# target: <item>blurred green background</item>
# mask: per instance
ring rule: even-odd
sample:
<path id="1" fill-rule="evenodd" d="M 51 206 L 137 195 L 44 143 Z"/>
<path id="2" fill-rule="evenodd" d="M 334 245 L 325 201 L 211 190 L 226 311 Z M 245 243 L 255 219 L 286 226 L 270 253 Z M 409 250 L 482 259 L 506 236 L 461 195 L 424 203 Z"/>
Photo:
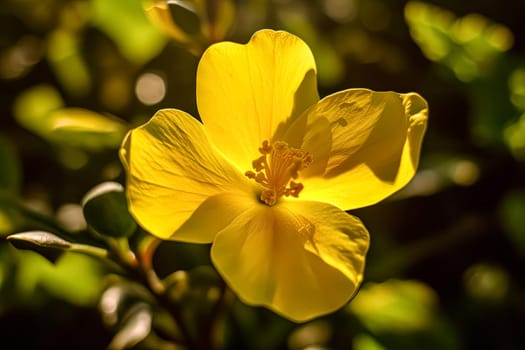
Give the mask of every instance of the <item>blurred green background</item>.
<path id="1" fill-rule="evenodd" d="M 146 16 L 140 0 L 2 0 L 0 12 L 0 349 L 105 349 L 111 341 L 114 329 L 105 326 L 97 305 L 108 279 L 108 267 L 90 258 L 72 254 L 63 255 L 54 265 L 33 251 L 16 250 L 4 239 L 9 233 L 46 228 L 41 219 L 50 217 L 71 232 L 82 233 L 86 228 L 80 203 L 85 193 L 102 181 L 125 181 L 116 151 L 126 130 L 144 122 L 160 108 L 175 107 L 197 116 L 195 97 L 195 76 L 199 53 L 211 41 L 225 39 L 245 43 L 258 28 L 286 29 L 309 43 L 318 64 L 320 96 L 353 87 L 421 93 L 430 103 L 430 118 L 418 173 L 408 187 L 381 204 L 352 212 L 366 223 L 372 240 L 363 287 L 354 301 L 337 313 L 303 325 L 295 325 L 263 309 L 249 308 L 235 301 L 226 320 L 225 348 L 264 349 L 525 349 L 525 61 L 525 1 L 465 1 L 343 0 L 298 1 L 294 0 L 196 1 L 207 8 L 207 16 L 215 21 L 215 31 L 200 27 L 200 14 L 173 4 L 167 13 L 178 26 L 163 30 Z M 179 268 L 190 268 L 208 263 L 207 247 L 164 242 L 154 261 L 161 276 Z M 156 348 L 140 342 L 137 349 Z"/>

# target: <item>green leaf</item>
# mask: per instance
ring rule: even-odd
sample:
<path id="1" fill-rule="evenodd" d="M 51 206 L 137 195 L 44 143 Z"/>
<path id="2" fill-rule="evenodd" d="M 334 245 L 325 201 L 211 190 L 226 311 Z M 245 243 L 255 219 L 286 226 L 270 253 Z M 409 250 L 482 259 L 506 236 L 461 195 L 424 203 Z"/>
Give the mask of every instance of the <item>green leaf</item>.
<path id="1" fill-rule="evenodd" d="M 167 40 L 148 20 L 142 8 L 141 0 L 91 0 L 92 12 L 92 18 L 93 24 L 110 37 L 116 44 L 123 55 L 131 61 L 138 64 L 142 64 L 154 57 L 162 50 Z"/>
<path id="2" fill-rule="evenodd" d="M 348 305 L 347 310 L 354 314 L 374 339 L 386 349 L 426 349 L 430 350 L 447 349 L 460 349 L 459 341 L 447 322 L 443 318 L 439 311 L 437 295 L 427 284 L 414 280 L 398 280 L 393 279 L 380 283 L 374 283 L 370 282 L 364 285 L 357 296 Z M 375 349 L 371 346 L 363 348 Z"/>
<path id="3" fill-rule="evenodd" d="M 378 342 L 375 338 L 365 333 L 358 333 L 354 338 L 352 344 L 352 348 L 356 350 L 387 350 L 383 345 Z"/>
<path id="4" fill-rule="evenodd" d="M 419 331 L 430 327 L 433 321 L 434 315 L 437 310 L 437 297 L 434 291 L 429 287 L 423 283 L 415 281 L 389 280 L 383 283 L 369 283 L 364 285 L 359 293 L 356 297 L 349 305 L 349 309 L 373 332 L 402 332 Z"/>
<path id="5" fill-rule="evenodd" d="M 494 22 L 483 16 L 475 13 L 459 18 L 452 13 L 437 6 L 417 1 L 409 1 L 405 8 L 405 17 L 412 37 L 427 58 L 440 63 L 452 70 L 458 79 L 464 82 L 469 82 L 481 76 L 486 75 L 492 70 L 495 61 L 511 48 L 514 40 L 512 32 L 505 26 Z"/>
<path id="6" fill-rule="evenodd" d="M 75 97 L 85 97 L 90 91 L 92 87 L 92 78 L 89 71 L 87 63 L 83 55 L 81 45 L 81 38 L 76 30 L 69 28 L 61 28 L 53 31 L 49 34 L 47 52 L 47 59 L 57 79 L 61 84 L 66 93 Z M 79 12 L 85 12 L 80 9 Z"/>
<path id="7" fill-rule="evenodd" d="M 99 262 L 85 255 L 79 254 L 72 254 L 65 252 L 59 259 L 49 272 L 44 270 L 40 278 L 39 284 L 53 295 L 74 304 L 87 306 L 91 307 L 99 297 L 105 271 Z"/>
<path id="8" fill-rule="evenodd" d="M 42 305 L 42 302 L 49 302 L 49 296 L 78 306 L 91 307 L 95 304 L 100 294 L 104 270 L 99 262 L 85 255 L 65 253 L 53 264 L 40 255 L 32 251 L 15 250 L 9 245 L 0 245 L 0 308 L 4 312 L 7 305 L 8 310 L 21 305 L 25 309 Z M 2 273 L 4 274 L 2 282 Z"/>
<path id="9" fill-rule="evenodd" d="M 46 135 L 46 131 L 48 128 L 47 121 L 47 117 L 49 113 L 64 106 L 64 102 L 58 91 L 50 85 L 44 84 L 34 86 L 22 92 L 16 99 L 14 105 L 14 112 L 17 122 L 27 129 L 43 137 Z"/>
<path id="10" fill-rule="evenodd" d="M 24 232 L 12 234 L 7 237 L 8 241 L 14 246 L 19 249 L 31 250 L 37 252 L 52 262 L 55 262 L 62 254 L 65 251 L 77 252 L 101 258 L 105 258 L 108 256 L 108 252 L 102 248 L 85 244 L 71 242 L 55 234 L 45 231 L 28 231 Z"/>
<path id="11" fill-rule="evenodd" d="M 106 148 L 117 148 L 120 144 L 127 130 L 126 124 L 122 121 L 114 117 L 106 116 L 92 111 L 79 108 L 63 108 L 52 112 L 47 116 L 49 129 L 50 130 L 46 130 L 49 139 L 55 142 L 90 150 L 98 150 Z"/>
<path id="12" fill-rule="evenodd" d="M 88 192 L 82 201 L 83 211 L 86 222 L 96 231 L 101 234 L 116 237 L 129 237 L 135 232 L 137 225 L 129 213 L 126 199 L 122 185 L 115 182 L 104 182 Z"/>
<path id="13" fill-rule="evenodd" d="M 95 151 L 107 148 L 118 148 L 128 128 L 123 121 L 115 117 L 103 115 L 89 110 L 78 108 L 63 108 L 64 103 L 61 96 L 53 87 L 46 85 L 39 85 L 26 90 L 17 97 L 14 110 L 17 121 L 24 127 L 40 136 L 46 140 L 57 144 Z"/>
<path id="14" fill-rule="evenodd" d="M 44 231 L 29 231 L 27 232 L 23 232 L 10 235 L 7 238 L 12 245 L 18 249 L 35 251 L 53 263 L 63 254 L 64 250 L 71 248 L 71 243 L 63 239 L 52 233 Z"/>

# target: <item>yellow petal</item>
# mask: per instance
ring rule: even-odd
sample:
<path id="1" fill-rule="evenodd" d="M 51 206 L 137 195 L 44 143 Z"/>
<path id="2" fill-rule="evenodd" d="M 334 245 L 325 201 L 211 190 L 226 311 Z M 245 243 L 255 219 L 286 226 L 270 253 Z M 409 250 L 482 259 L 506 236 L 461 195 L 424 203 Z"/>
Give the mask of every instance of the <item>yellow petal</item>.
<path id="1" fill-rule="evenodd" d="M 300 195 L 300 199 L 324 201 L 346 210 L 374 204 L 402 188 L 409 182 L 415 173 L 418 164 L 421 145 L 427 122 L 428 108 L 426 101 L 416 93 L 400 94 L 393 92 L 375 92 L 363 89 L 350 89 L 328 96 L 320 101 L 292 125 L 287 134 L 292 143 L 300 143 L 302 148 L 312 153 L 314 160 L 312 167 L 301 173 L 304 189 Z"/>
<path id="2" fill-rule="evenodd" d="M 120 154 L 128 175 L 126 188 L 130 211 L 140 225 L 153 234 L 164 239 L 170 238 L 175 239 L 174 233 L 209 197 L 222 193 L 246 193 L 252 186 L 245 177 L 223 158 L 209 142 L 204 132 L 202 124 L 189 115 L 181 111 L 171 109 L 158 111 L 148 123 L 130 132 L 124 142 Z M 196 228 L 193 238 L 187 232 L 181 235 L 184 240 L 194 242 L 210 242 L 213 238 L 210 233 Z"/>
<path id="3" fill-rule="evenodd" d="M 211 249 L 211 256 L 215 266 L 230 286 L 244 302 L 254 305 L 263 305 L 292 320 L 301 322 L 336 310 L 345 304 L 353 296 L 362 280 L 365 256 L 368 246 L 368 233 L 359 220 L 328 204 L 302 201 L 285 202 L 272 207 L 261 205 L 254 206 L 240 215 L 227 227 L 217 234 Z"/>
<path id="4" fill-rule="evenodd" d="M 315 61 L 309 48 L 302 40 L 286 32 L 266 30 L 256 32 L 246 45 L 225 42 L 212 45 L 202 56 L 197 73 L 197 105 L 207 133 L 214 144 L 231 160 L 243 170 L 251 169 L 251 161 L 258 157 L 258 150 L 263 140 L 270 140 L 279 125 L 289 118 L 297 116 L 308 107 L 318 101 Z"/>
<path id="5" fill-rule="evenodd" d="M 229 225 L 238 216 L 249 208 L 255 205 L 259 205 L 256 192 L 249 191 L 242 193 L 237 191 L 228 193 L 221 193 L 210 197 L 205 200 L 173 235 L 171 238 L 178 241 L 198 243 L 208 243 L 212 241 L 217 233 Z"/>

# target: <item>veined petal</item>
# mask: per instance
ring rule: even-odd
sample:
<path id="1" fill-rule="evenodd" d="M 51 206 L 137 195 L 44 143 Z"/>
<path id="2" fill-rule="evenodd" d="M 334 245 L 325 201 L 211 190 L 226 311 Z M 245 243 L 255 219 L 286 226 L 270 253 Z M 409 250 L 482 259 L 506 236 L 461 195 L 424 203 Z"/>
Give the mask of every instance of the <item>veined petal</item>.
<path id="1" fill-rule="evenodd" d="M 178 110 L 167 109 L 160 111 L 146 124 L 130 132 L 122 145 L 121 157 L 128 174 L 126 190 L 129 203 L 129 210 L 141 226 L 154 235 L 164 239 L 175 239 L 193 242 L 209 242 L 214 238 L 211 232 L 198 228 L 207 228 L 205 224 L 192 231 L 194 236 L 188 233 L 188 224 L 179 237 L 175 233 L 192 215 L 208 198 L 221 193 L 245 193 L 252 188 L 248 180 L 213 147 L 208 140 L 201 123 L 188 114 Z M 210 211 L 205 204 L 200 213 Z"/>
<path id="2" fill-rule="evenodd" d="M 291 126 L 287 136 L 292 142 L 299 143 L 301 148 L 312 153 L 314 160 L 312 167 L 301 173 L 304 189 L 300 194 L 300 199 L 324 201 L 346 210 L 374 204 L 397 191 L 407 184 L 415 173 L 418 164 L 421 145 L 427 122 L 428 112 L 428 105 L 422 97 L 414 93 L 400 94 L 393 92 L 375 92 L 364 89 L 350 89 L 328 96 L 320 101 L 294 123 L 297 127 Z"/>
<path id="3" fill-rule="evenodd" d="M 256 305 L 263 305 L 292 320 L 301 322 L 334 311 L 344 305 L 355 293 L 362 280 L 365 257 L 369 242 L 368 233 L 359 220 L 328 204 L 315 202 L 286 201 L 273 207 L 261 205 L 254 206 L 240 215 L 227 227 L 217 234 L 211 249 L 211 256 L 215 266 L 231 287 L 245 303 Z"/>
<path id="4" fill-rule="evenodd" d="M 296 117 L 319 99 L 317 91 L 315 61 L 309 48 L 302 40 L 286 32 L 267 30 L 263 30 L 254 34 L 248 43 L 244 45 L 228 42 L 213 44 L 203 55 L 198 66 L 197 77 L 197 105 L 207 133 L 214 144 L 243 171 L 251 168 L 251 161 L 258 157 L 258 150 L 263 140 L 270 140 L 277 128 L 290 118 Z"/>

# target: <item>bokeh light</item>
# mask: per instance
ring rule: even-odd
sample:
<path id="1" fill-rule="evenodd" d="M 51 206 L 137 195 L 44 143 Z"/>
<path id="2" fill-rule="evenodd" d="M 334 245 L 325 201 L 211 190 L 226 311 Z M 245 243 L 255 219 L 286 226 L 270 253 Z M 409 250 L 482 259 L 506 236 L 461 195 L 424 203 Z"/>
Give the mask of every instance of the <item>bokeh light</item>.
<path id="1" fill-rule="evenodd" d="M 470 297 L 487 301 L 501 301 L 507 294 L 509 286 L 509 277 L 507 272 L 502 268 L 492 264 L 480 263 L 469 267 L 464 274 L 465 291 Z"/>
<path id="2" fill-rule="evenodd" d="M 166 84 L 164 80 L 160 75 L 153 73 L 143 73 L 137 80 L 135 87 L 135 93 L 140 102 L 146 105 L 153 105 L 158 103 L 163 100 L 166 94 Z"/>
<path id="3" fill-rule="evenodd" d="M 72 203 L 68 203 L 60 206 L 58 209 L 56 215 L 58 223 L 59 222 L 67 229 L 73 232 L 78 232 L 86 229 L 87 225 L 82 213 L 82 207 L 78 204 Z"/>
<path id="4" fill-rule="evenodd" d="M 355 18 L 357 14 L 357 1 L 353 0 L 324 0 L 323 5 L 324 12 L 331 18 L 336 21 L 343 23 L 348 22 Z"/>

